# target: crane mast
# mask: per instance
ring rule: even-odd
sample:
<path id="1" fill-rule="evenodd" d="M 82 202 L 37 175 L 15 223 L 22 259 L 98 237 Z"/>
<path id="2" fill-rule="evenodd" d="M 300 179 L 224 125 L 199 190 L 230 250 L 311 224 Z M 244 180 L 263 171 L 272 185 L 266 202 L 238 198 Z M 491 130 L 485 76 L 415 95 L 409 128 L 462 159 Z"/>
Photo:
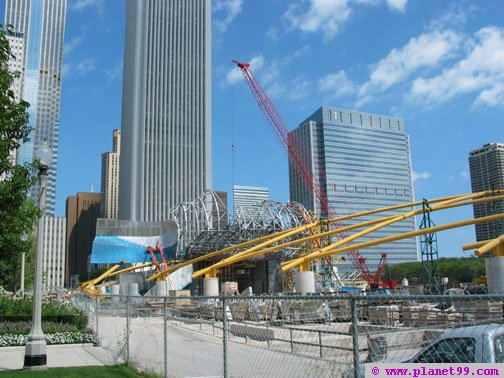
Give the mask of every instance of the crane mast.
<path id="1" fill-rule="evenodd" d="M 293 161 L 292 166 L 297 172 L 306 187 L 318 200 L 322 217 L 336 218 L 336 212 L 331 209 L 329 203 L 326 191 L 312 173 L 306 162 L 302 157 L 297 145 L 290 140 L 288 130 L 284 121 L 271 100 L 253 75 L 250 69 L 250 64 L 232 60 L 240 69 L 258 105 L 269 124 L 277 139 L 281 145 Z M 355 268 L 359 270 L 363 278 L 372 286 L 378 285 L 380 281 L 380 274 L 383 269 L 386 255 L 382 255 L 377 273 L 374 277 L 366 265 L 366 260 L 356 249 L 348 253 Z M 335 222 L 338 228 L 342 227 L 341 222 Z M 320 174 L 323 178 L 326 174 L 322 169 Z"/>

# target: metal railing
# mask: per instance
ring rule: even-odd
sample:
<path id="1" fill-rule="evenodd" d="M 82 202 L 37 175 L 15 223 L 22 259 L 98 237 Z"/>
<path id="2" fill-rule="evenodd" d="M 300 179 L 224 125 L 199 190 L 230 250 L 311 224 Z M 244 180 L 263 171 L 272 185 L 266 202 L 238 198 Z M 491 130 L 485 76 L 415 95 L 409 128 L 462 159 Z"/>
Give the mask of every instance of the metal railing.
<path id="1" fill-rule="evenodd" d="M 101 346 L 109 350 L 118 362 L 130 363 L 143 370 L 169 377 L 202 376 L 247 377 L 356 377 L 363 376 L 364 363 L 378 361 L 407 361 L 442 335 L 463 327 L 480 333 L 503 322 L 503 295 L 433 295 L 303 296 L 167 297 L 116 296 L 106 295 L 92 297 L 84 294 L 78 294 L 73 297 L 74 302 L 88 312 L 90 326 L 96 333 Z"/>

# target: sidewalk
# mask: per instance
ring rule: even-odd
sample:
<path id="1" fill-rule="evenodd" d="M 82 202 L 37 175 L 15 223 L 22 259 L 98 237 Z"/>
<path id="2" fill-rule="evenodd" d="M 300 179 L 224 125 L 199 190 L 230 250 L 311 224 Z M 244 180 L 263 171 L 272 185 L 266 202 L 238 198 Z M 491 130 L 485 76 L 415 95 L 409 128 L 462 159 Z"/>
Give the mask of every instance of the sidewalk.
<path id="1" fill-rule="evenodd" d="M 47 345 L 47 359 L 49 368 L 60 367 L 95 366 L 99 366 L 114 365 L 118 363 L 108 351 L 101 347 L 95 347 L 91 344 L 69 344 L 65 345 Z M 20 347 L 4 347 L 0 348 L 0 371 L 13 370 L 19 370 L 23 368 L 25 346 Z"/>

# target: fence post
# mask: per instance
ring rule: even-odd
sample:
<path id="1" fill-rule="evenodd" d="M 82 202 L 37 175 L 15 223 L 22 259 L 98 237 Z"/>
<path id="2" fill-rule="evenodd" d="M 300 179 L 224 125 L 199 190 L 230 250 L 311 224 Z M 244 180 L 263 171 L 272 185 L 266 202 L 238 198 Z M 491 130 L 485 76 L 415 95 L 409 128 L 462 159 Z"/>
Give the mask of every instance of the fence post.
<path id="1" fill-rule="evenodd" d="M 167 340 L 168 342 L 167 333 L 167 299 L 168 298 L 164 297 L 164 305 L 163 309 L 164 323 L 164 378 L 168 377 L 168 356 L 167 358 L 168 351 Z"/>
<path id="2" fill-rule="evenodd" d="M 354 371 L 354 378 L 360 378 L 360 365 L 359 342 L 358 325 L 357 304 L 357 299 L 352 297 L 351 300 L 352 328 L 353 353 Z"/>
<path id="3" fill-rule="evenodd" d="M 224 378 L 228 378 L 229 377 L 228 372 L 228 358 L 227 354 L 228 344 L 227 345 L 228 337 L 228 328 L 227 330 L 228 325 L 227 312 L 226 308 L 227 306 L 226 301 L 226 297 L 224 296 L 222 297 L 223 309 L 223 374 Z"/>
<path id="4" fill-rule="evenodd" d="M 130 346 L 129 342 L 130 330 L 130 323 L 129 314 L 130 310 L 129 305 L 129 295 L 127 295 L 126 298 L 126 364 L 129 365 L 130 355 Z"/>
<path id="5" fill-rule="evenodd" d="M 97 294 L 95 304 L 95 323 L 97 339 L 97 345 L 100 346 L 99 337 L 99 322 L 98 318 L 99 314 L 99 298 Z"/>
<path id="6" fill-rule="evenodd" d="M 322 339 L 322 333 L 319 329 L 318 333 L 319 339 L 320 354 L 320 358 L 324 357 L 323 356 L 323 352 Z"/>
<path id="7" fill-rule="evenodd" d="M 290 336 L 290 337 L 291 353 L 295 352 L 294 351 L 293 336 L 293 333 L 292 328 L 289 328 Z"/>

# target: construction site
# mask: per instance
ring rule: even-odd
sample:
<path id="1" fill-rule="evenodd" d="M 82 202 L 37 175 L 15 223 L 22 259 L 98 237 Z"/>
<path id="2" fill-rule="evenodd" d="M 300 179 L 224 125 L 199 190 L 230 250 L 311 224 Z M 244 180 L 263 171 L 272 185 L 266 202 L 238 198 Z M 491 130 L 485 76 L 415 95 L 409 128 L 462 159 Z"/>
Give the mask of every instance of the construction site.
<path id="1" fill-rule="evenodd" d="M 234 207 L 234 218 L 231 223 L 225 193 L 207 191 L 195 200 L 177 205 L 171 212 L 172 218 L 164 222 L 144 223 L 99 219 L 90 262 L 106 270 L 94 279 L 80 283 L 73 300 L 91 315 L 90 322 L 102 345 L 122 361 L 169 376 L 322 376 L 333 377 L 362 376 L 365 363 L 391 359 L 406 361 L 423 353 L 424 348 L 458 328 L 470 332 L 502 322 L 504 283 L 504 238 L 500 232 L 496 238 L 461 246 L 462 250 L 475 250 L 476 257 L 485 259 L 487 292 L 498 294 L 483 296 L 468 295 L 462 288 L 451 288 L 438 273 L 437 232 L 483 223 L 503 224 L 504 212 L 496 211 L 489 215 L 438 225 L 433 222 L 436 213 L 460 207 L 487 204 L 497 210 L 504 197 L 504 190 L 493 190 L 447 196 L 379 207 L 340 216 L 330 204 L 326 187 L 319 182 L 320 172 L 315 176 L 311 165 L 304 160 L 303 148 L 291 139 L 284 121 L 245 63 L 234 61 L 241 70 L 259 106 L 299 177 L 314 200 L 311 208 L 298 202 L 281 203 L 267 199 L 247 208 Z M 421 260 L 428 274 L 428 284 L 413 290 L 405 280 L 383 279 L 390 243 L 415 238 L 419 240 Z M 419 229 L 384 236 L 379 232 L 417 217 Z M 473 362 L 460 357 L 461 353 L 452 350 L 433 362 Z M 371 253 L 377 254 L 377 264 L 367 264 Z M 160 365 L 160 354 L 165 365 Z"/>
<path id="2" fill-rule="evenodd" d="M 280 144 L 292 161 L 294 170 L 314 200 L 314 208 L 307 208 L 298 202 L 281 203 L 269 200 L 258 203 L 252 208 L 234 207 L 234 219 L 230 225 L 225 193 L 207 191 L 191 202 L 178 204 L 171 212 L 173 218 L 166 222 L 135 224 L 130 222 L 106 220 L 99 220 L 91 260 L 92 264 L 105 264 L 110 268 L 97 278 L 80 284 L 80 289 L 93 294 L 105 293 L 120 294 L 129 293 L 128 285 L 132 286 L 131 293 L 165 295 L 171 290 L 189 290 L 194 295 L 216 296 L 220 295 L 292 293 L 332 293 L 396 288 L 398 283 L 393 280 L 382 281 L 382 273 L 387 260 L 387 250 L 379 246 L 401 240 L 419 237 L 421 247 L 421 259 L 427 270 L 429 279 L 428 290 L 439 292 L 443 284 L 437 270 L 437 232 L 469 225 L 501 221 L 504 215 L 497 211 L 493 215 L 436 226 L 430 217 L 433 212 L 462 206 L 501 202 L 504 197 L 502 189 L 461 195 L 455 195 L 384 207 L 339 216 L 329 201 L 327 190 L 313 173 L 313 169 L 304 158 L 303 147 L 293 141 L 281 116 L 250 70 L 249 64 L 232 60 L 242 73 L 258 105 Z M 500 238 L 465 246 L 464 249 L 476 249 L 476 255 L 490 257 L 489 267 L 499 266 L 501 253 Z M 372 238 L 375 232 L 415 217 L 421 219 L 419 229 L 390 236 Z M 371 270 L 360 250 L 375 247 L 380 261 Z M 501 292 L 500 281 L 488 271 L 489 291 Z"/>

